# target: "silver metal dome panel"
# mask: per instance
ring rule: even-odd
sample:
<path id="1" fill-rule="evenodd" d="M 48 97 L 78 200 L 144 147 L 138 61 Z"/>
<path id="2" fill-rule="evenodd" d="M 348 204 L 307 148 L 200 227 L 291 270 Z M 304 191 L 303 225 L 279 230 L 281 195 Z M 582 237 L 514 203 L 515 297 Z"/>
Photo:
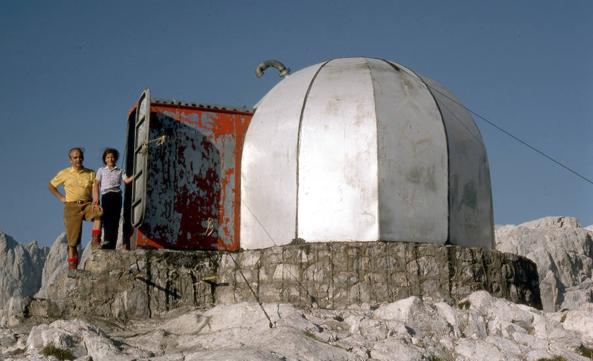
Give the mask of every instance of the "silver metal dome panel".
<path id="1" fill-rule="evenodd" d="M 490 174 L 486 150 L 480 133 L 470 113 L 449 91 L 433 80 L 423 77 L 424 81 L 429 87 L 438 104 L 447 133 L 449 162 L 449 238 L 455 244 L 494 247 L 493 216 Z"/>
<path id="2" fill-rule="evenodd" d="M 241 186 L 241 247 L 248 249 L 287 244 L 299 239 L 307 242 L 324 241 L 373 241 L 378 240 L 428 242 L 490 247 L 493 239 L 489 173 L 485 150 L 478 131 L 469 113 L 454 101 L 442 87 L 397 64 L 378 59 L 360 58 L 346 58 L 333 60 L 306 68 L 284 78 L 260 101 L 247 133 L 242 157 Z"/>

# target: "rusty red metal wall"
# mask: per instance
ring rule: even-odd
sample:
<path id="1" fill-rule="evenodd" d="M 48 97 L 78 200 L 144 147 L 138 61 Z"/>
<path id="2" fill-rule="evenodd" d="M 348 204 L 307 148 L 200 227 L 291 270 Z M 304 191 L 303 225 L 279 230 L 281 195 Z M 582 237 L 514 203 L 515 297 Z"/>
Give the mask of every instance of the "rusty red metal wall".
<path id="1" fill-rule="evenodd" d="M 173 104 L 156 103 L 151 105 L 150 140 L 165 135 L 165 142 L 160 145 L 150 145 L 148 152 L 148 164 L 146 184 L 146 207 L 143 224 L 136 230 L 133 240 L 137 247 L 216 250 L 238 250 L 240 242 L 240 174 L 242 145 L 253 112 L 246 111 Z"/>

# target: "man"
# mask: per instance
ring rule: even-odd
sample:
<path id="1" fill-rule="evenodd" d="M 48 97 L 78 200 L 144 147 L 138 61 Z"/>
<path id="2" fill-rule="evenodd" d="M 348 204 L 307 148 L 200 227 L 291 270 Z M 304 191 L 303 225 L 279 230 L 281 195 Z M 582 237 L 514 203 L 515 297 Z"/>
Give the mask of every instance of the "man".
<path id="1" fill-rule="evenodd" d="M 89 169 L 83 167 L 84 156 L 82 148 L 76 147 L 71 149 L 68 154 L 71 167 L 62 170 L 49 182 L 48 187 L 50 191 L 60 202 L 64 203 L 64 221 L 68 245 L 68 263 L 70 272 L 77 270 L 78 260 L 78 252 L 77 248 L 81 240 L 82 223 L 83 219 L 88 221 L 93 220 L 92 241 L 93 248 L 95 248 L 101 243 L 100 218 L 102 212 L 101 208 L 92 202 L 92 187 L 95 180 L 95 172 Z M 60 193 L 57 188 L 62 184 L 64 188 L 65 196 Z"/>

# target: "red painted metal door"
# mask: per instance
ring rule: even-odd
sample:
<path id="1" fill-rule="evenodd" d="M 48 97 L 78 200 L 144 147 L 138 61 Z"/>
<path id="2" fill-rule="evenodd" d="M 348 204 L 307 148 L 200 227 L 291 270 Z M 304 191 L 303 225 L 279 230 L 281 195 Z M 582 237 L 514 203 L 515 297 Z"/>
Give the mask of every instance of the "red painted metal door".
<path id="1" fill-rule="evenodd" d="M 240 209 L 240 165 L 243 140 L 252 115 L 251 110 L 155 102 L 150 106 L 149 129 L 146 144 L 145 195 L 134 195 L 145 202 L 143 217 L 131 218 L 143 220 L 137 226 L 136 244 L 141 247 L 232 250 L 239 249 Z"/>

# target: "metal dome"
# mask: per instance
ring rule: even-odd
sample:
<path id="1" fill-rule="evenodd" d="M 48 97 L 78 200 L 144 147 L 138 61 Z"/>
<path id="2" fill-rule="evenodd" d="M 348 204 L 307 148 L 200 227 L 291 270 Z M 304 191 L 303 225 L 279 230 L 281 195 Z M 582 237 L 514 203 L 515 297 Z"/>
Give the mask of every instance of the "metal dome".
<path id="1" fill-rule="evenodd" d="M 311 66 L 287 76 L 269 91 L 259 103 L 246 135 L 242 157 L 241 184 L 241 248 L 249 249 L 288 244 L 296 240 L 308 242 L 329 241 L 406 241 L 456 244 L 466 246 L 493 247 L 492 203 L 488 160 L 482 138 L 469 112 L 446 90 L 436 83 L 398 64 L 384 60 L 367 58 L 340 58 Z"/>

